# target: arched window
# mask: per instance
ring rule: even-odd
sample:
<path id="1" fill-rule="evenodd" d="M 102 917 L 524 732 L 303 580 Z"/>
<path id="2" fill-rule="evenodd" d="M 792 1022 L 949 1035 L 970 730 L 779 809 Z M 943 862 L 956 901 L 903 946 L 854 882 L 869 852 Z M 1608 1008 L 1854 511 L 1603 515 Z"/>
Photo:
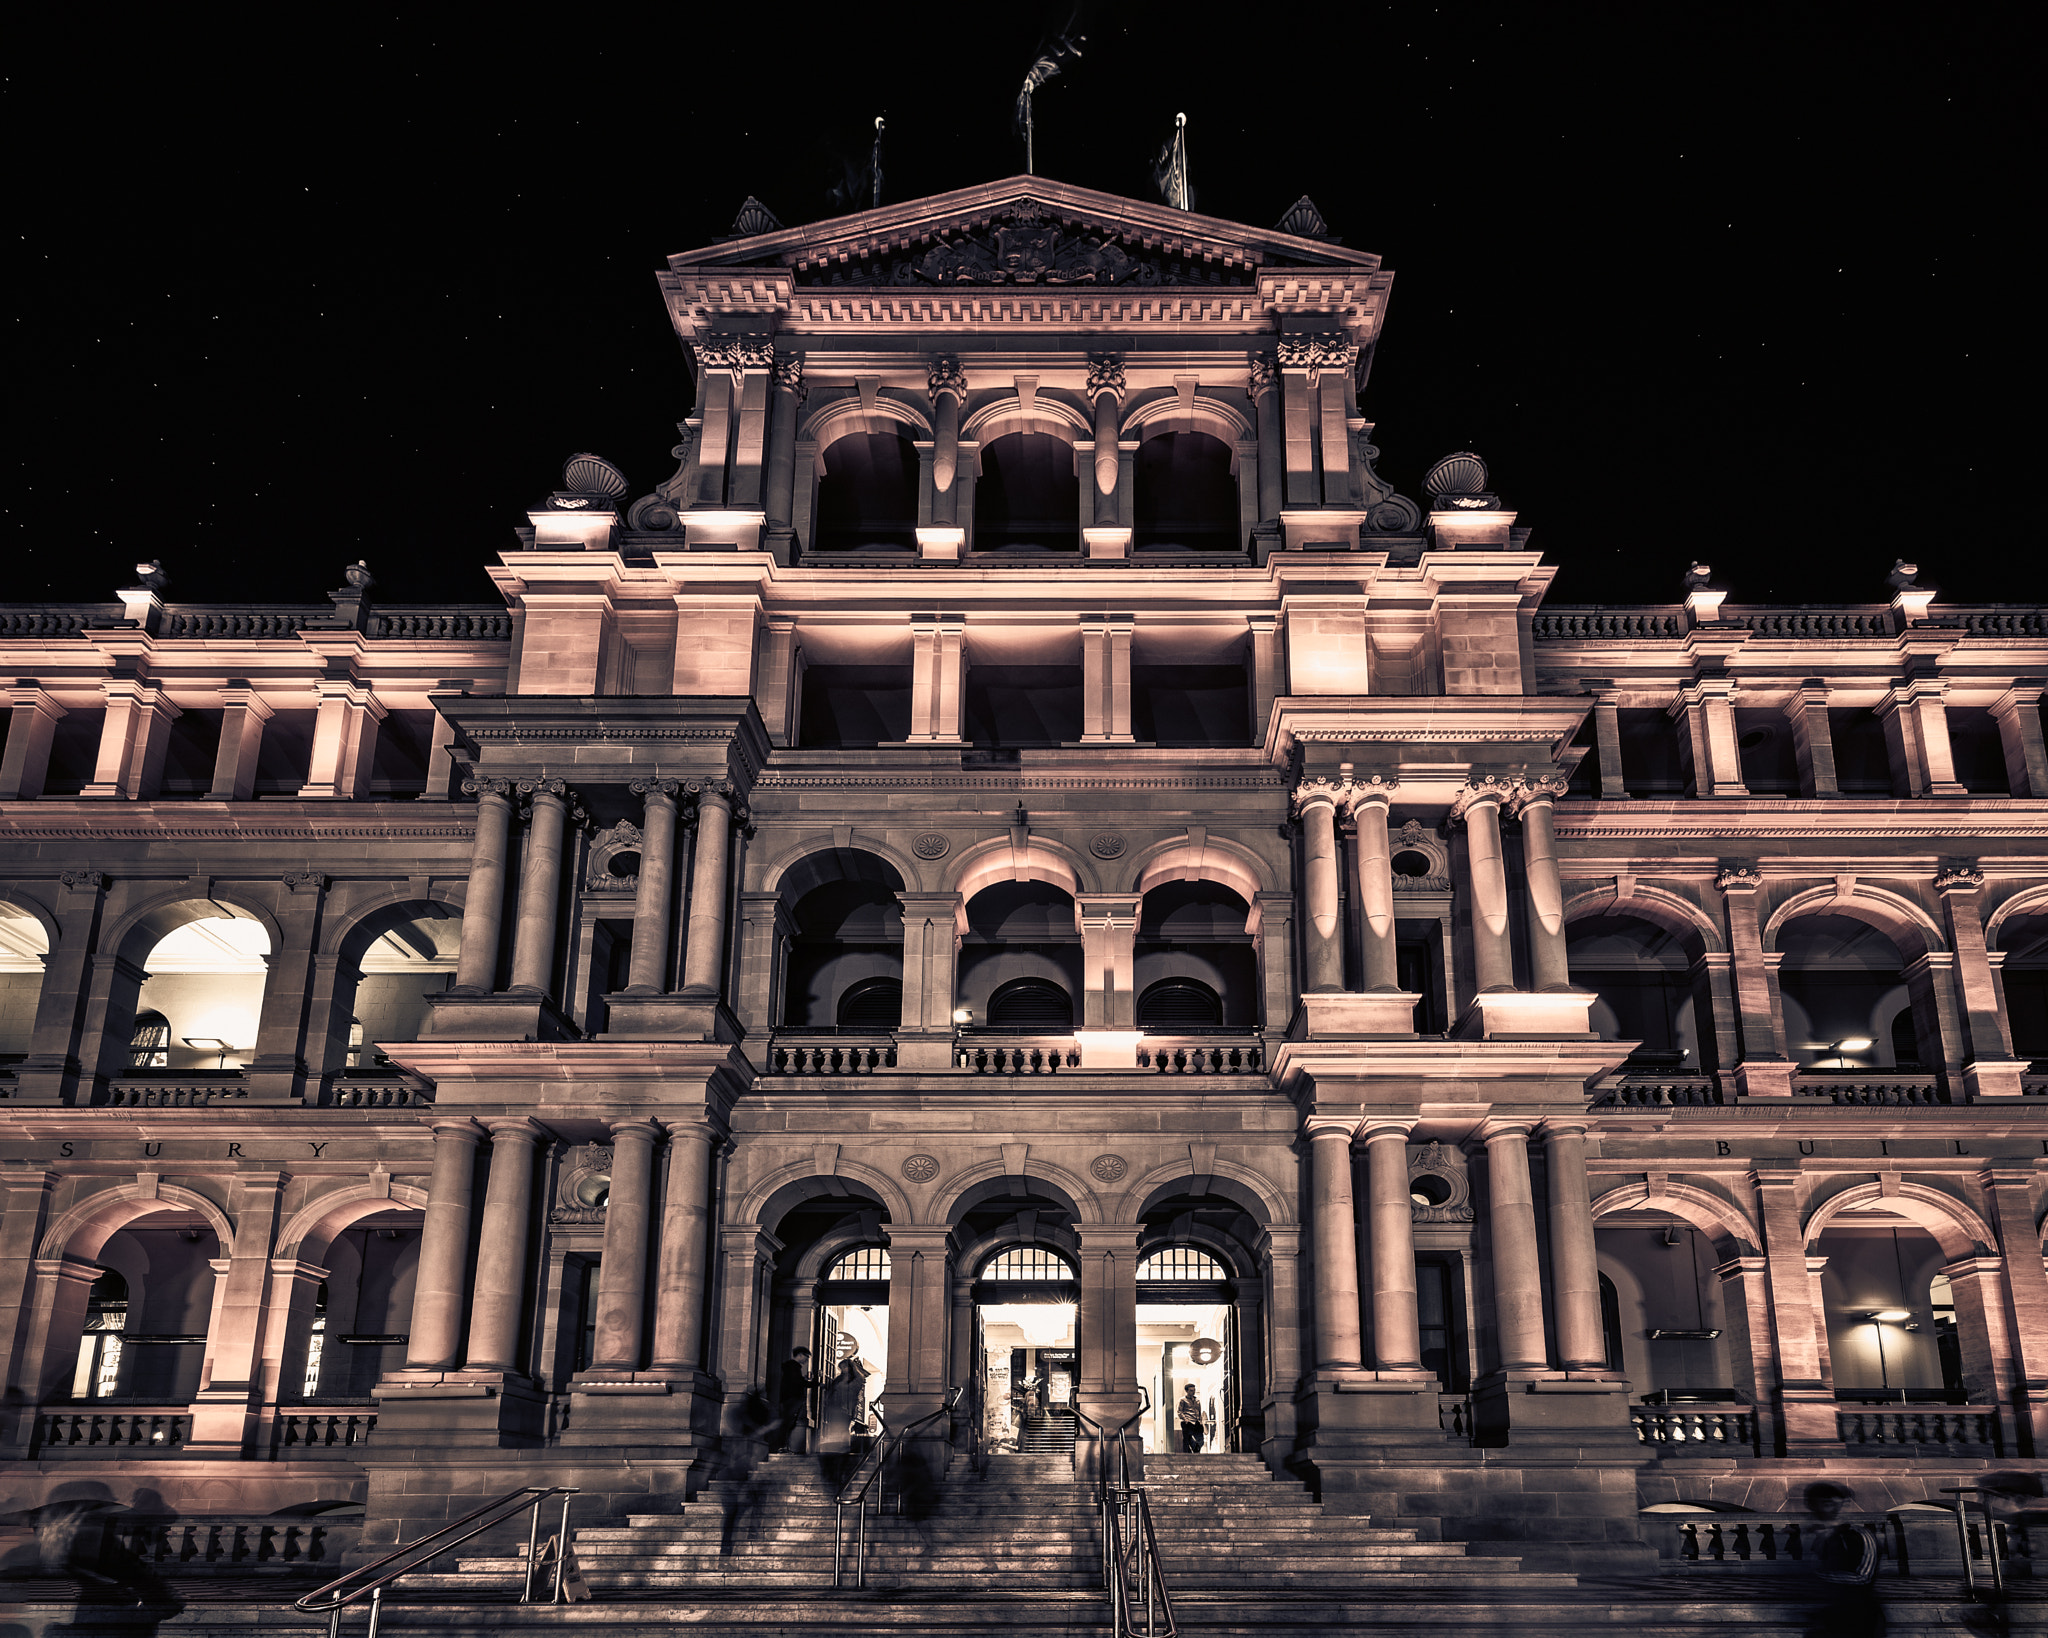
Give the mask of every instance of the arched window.
<path id="1" fill-rule="evenodd" d="M 902 1003 L 902 985 L 900 979 L 888 977 L 863 980 L 849 987 L 838 1002 L 836 1020 L 840 1027 L 885 1030 L 894 1030 L 901 1023 Z"/>
<path id="2" fill-rule="evenodd" d="M 1072 447 L 1050 433 L 1007 433 L 989 442 L 981 451 L 981 469 L 975 492 L 975 546 L 978 551 L 1018 549 L 1077 551 L 1079 544 L 1079 484 Z"/>
<path id="3" fill-rule="evenodd" d="M 90 1289 L 73 1386 L 74 1400 L 110 1398 L 115 1395 L 118 1383 L 130 1297 L 124 1277 L 110 1268 L 101 1273 Z"/>
<path id="4" fill-rule="evenodd" d="M 1231 447 L 1208 432 L 1188 431 L 1162 434 L 1144 441 L 1136 454 L 1133 471 L 1135 546 L 1138 550 L 1235 551 L 1244 545 L 1239 533 L 1239 503 Z"/>
<path id="5" fill-rule="evenodd" d="M 1047 979 L 1019 978 L 1003 984 L 992 993 L 988 1006 L 988 1021 L 990 1026 L 1069 1030 L 1073 1024 L 1073 1003 L 1068 993 Z"/>
<path id="6" fill-rule="evenodd" d="M 816 546 L 819 551 L 907 549 L 914 546 L 918 507 L 919 459 L 912 442 L 894 433 L 856 433 L 836 440 L 824 451 L 824 472 L 818 488 Z"/>
<path id="7" fill-rule="evenodd" d="M 890 1279 L 891 1262 L 888 1250 L 880 1246 L 863 1246 L 842 1254 L 827 1268 L 824 1278 L 829 1281 L 885 1282 Z"/>
<path id="8" fill-rule="evenodd" d="M 1222 999 L 1210 986 L 1189 978 L 1173 977 L 1155 982 L 1144 991 L 1137 1010 L 1137 1021 L 1141 1028 L 1171 1029 L 1175 1028 L 1217 1026 L 1223 1023 Z"/>
<path id="9" fill-rule="evenodd" d="M 1229 1274 L 1213 1256 L 1192 1247 L 1174 1246 L 1156 1251 L 1141 1259 L 1136 1271 L 1138 1282 L 1211 1282 L 1228 1280 Z"/>
<path id="10" fill-rule="evenodd" d="M 1013 1248 L 997 1253 L 983 1265 L 977 1278 L 990 1281 L 1051 1282 L 1073 1282 L 1078 1280 L 1077 1271 L 1064 1257 L 1049 1248 L 1030 1246 Z"/>
<path id="11" fill-rule="evenodd" d="M 161 1012 L 147 1011 L 137 1015 L 130 1039 L 128 1067 L 132 1069 L 168 1068 L 169 1023 Z"/>

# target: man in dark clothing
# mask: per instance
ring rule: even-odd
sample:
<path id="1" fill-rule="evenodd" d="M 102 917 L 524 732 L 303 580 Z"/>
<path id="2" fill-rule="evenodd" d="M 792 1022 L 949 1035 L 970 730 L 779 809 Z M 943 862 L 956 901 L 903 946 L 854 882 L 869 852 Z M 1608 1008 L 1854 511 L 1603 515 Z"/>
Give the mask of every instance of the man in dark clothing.
<path id="1" fill-rule="evenodd" d="M 1205 1441 L 1205 1423 L 1195 1384 L 1191 1381 L 1185 1385 L 1184 1394 L 1178 1405 L 1177 1413 L 1183 1453 L 1198 1453 L 1203 1449 Z"/>
<path id="2" fill-rule="evenodd" d="M 810 1372 L 810 1349 L 798 1346 L 791 1359 L 782 1364 L 777 1396 L 777 1420 L 771 1443 L 771 1450 L 787 1451 L 791 1446 L 796 1430 L 807 1425 L 808 1396 L 812 1383 Z"/>

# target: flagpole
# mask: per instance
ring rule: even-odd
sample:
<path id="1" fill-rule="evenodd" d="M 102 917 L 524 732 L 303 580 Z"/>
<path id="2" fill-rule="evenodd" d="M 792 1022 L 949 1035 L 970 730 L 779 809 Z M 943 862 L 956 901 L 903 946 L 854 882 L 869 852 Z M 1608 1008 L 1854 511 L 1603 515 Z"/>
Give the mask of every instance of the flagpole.
<path id="1" fill-rule="evenodd" d="M 1033 102 L 1031 92 L 1027 89 L 1024 99 L 1025 113 L 1025 130 L 1027 145 L 1027 154 L 1026 175 L 1035 174 L 1034 161 L 1034 135 Z"/>

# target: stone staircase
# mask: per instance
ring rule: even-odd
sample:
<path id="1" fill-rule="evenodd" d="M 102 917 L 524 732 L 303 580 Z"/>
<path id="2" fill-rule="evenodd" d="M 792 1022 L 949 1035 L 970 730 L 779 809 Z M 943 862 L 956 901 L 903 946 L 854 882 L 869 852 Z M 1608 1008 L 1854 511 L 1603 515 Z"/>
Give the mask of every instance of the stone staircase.
<path id="1" fill-rule="evenodd" d="M 1029 1455 L 1064 1455 L 1071 1458 L 1077 1440 L 1078 1422 L 1070 1409 L 1054 1406 L 1043 1417 L 1029 1418 L 1019 1427 L 1018 1453 Z"/>

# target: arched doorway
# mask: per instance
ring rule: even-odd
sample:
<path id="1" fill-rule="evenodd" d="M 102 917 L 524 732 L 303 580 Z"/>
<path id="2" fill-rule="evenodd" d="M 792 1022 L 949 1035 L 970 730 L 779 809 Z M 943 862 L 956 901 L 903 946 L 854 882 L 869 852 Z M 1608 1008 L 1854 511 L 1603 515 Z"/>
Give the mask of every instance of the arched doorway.
<path id="1" fill-rule="evenodd" d="M 1078 550 L 1080 489 L 1072 446 L 1049 433 L 1017 432 L 1000 435 L 984 445 L 975 496 L 975 551 L 1020 550 L 1073 552 Z"/>
<path id="2" fill-rule="evenodd" d="M 1574 983 L 1598 992 L 1588 1020 L 1602 1039 L 1640 1041 L 1629 1060 L 1631 1066 L 1673 1073 L 1697 1074 L 1714 1066 L 1712 1050 L 1701 1038 L 1697 996 L 1702 984 L 1701 941 L 1695 932 L 1681 932 L 1659 922 L 1620 911 L 1573 919 L 1566 928 L 1569 971 Z"/>
<path id="3" fill-rule="evenodd" d="M 51 941 L 41 919 L 19 906 L 0 899 L 0 1066 L 17 1061 L 28 1055 Z"/>
<path id="4" fill-rule="evenodd" d="M 990 1453 L 1047 1454 L 1072 1453 L 1078 1424 L 1074 1414 L 1079 1375 L 1076 1322 L 1079 1292 L 1078 1270 L 1065 1251 L 1037 1243 L 1006 1247 L 987 1255 L 975 1270 L 972 1289 L 975 1329 L 973 1354 L 984 1450 Z"/>
<path id="5" fill-rule="evenodd" d="M 1142 1256 L 1136 1268 L 1138 1380 L 1149 1389 L 1150 1410 L 1140 1422 L 1146 1452 L 1193 1452 L 1241 1449 L 1241 1373 L 1232 1271 L 1212 1252 L 1199 1245 L 1166 1244 Z"/>
<path id="6" fill-rule="evenodd" d="M 1822 913 L 1796 917 L 1782 928 L 1776 944 L 1783 957 L 1778 973 L 1787 1050 L 1802 1067 L 1818 1070 L 1853 1070 L 1877 1067 L 1917 1071 L 1941 1063 L 1939 1028 L 1931 1004 L 1916 1006 L 1903 969 L 1908 958 L 1891 936 L 1871 923 L 1845 915 Z"/>
<path id="7" fill-rule="evenodd" d="M 86 1293 L 68 1384 L 70 1402 L 182 1408 L 199 1393 L 217 1280 L 213 1263 L 223 1254 L 212 1225 L 198 1213 L 171 1206 L 132 1220 L 108 1236 L 93 1258 L 101 1270 Z"/>
<path id="8" fill-rule="evenodd" d="M 817 491 L 816 551 L 914 550 L 918 508 L 919 465 L 917 452 L 911 441 L 893 432 L 867 432 L 840 437 L 823 452 L 824 472 Z"/>
<path id="9" fill-rule="evenodd" d="M 1133 463 L 1135 546 L 1136 550 L 1226 552 L 1240 550 L 1239 502 L 1232 449 L 1219 438 L 1203 430 L 1163 433 L 1142 442 Z"/>
<path id="10" fill-rule="evenodd" d="M 1134 951 L 1134 984 L 1139 993 L 1138 1022 L 1145 1030 L 1174 1035 L 1225 1027 L 1241 1029 L 1258 1027 L 1260 1003 L 1256 954 L 1246 929 L 1250 906 L 1233 887 L 1211 880 L 1160 881 L 1145 892 Z"/>
<path id="11" fill-rule="evenodd" d="M 432 997 L 453 984 L 460 947 L 462 918 L 454 908 L 434 901 L 408 901 L 375 911 L 351 929 L 341 944 L 330 1046 L 331 1066 L 356 1075 L 393 1073 L 379 1045 L 417 1040 L 424 1032 Z"/>
<path id="12" fill-rule="evenodd" d="M 794 928 L 783 985 L 781 1024 L 787 1029 L 854 1029 L 892 1031 L 900 1024 L 903 962 L 902 878 L 888 861 L 859 849 L 833 849 L 805 857 L 784 876 L 782 891 Z"/>
<path id="13" fill-rule="evenodd" d="M 1059 1033 L 1071 1030 L 1076 1013 L 1075 998 L 1082 994 L 1081 943 L 1072 895 L 1056 885 L 1039 881 L 1005 881 L 992 884 L 973 894 L 966 906 L 968 931 L 960 947 L 957 995 L 974 1020 L 990 1028 Z"/>
<path id="14" fill-rule="evenodd" d="M 888 1391 L 892 1261 L 887 1246 L 889 1214 L 864 1186 L 842 1178 L 833 1193 L 821 1187 L 773 1218 L 772 1232 L 781 1244 L 775 1258 L 765 1333 L 765 1353 L 756 1379 L 767 1397 L 757 1412 L 765 1426 L 746 1428 L 773 1449 L 817 1449 L 825 1385 L 838 1373 L 842 1361 L 851 1361 L 862 1386 L 842 1431 L 856 1438 L 881 1427 L 873 1413 Z M 799 1392 L 798 1366 L 811 1385 Z"/>
<path id="15" fill-rule="evenodd" d="M 147 1067 L 128 1062 L 129 1069 L 156 1068 L 178 1073 L 239 1070 L 255 1051 L 272 948 L 268 928 L 254 917 L 222 913 L 226 907 L 208 903 L 204 914 L 188 917 L 146 944 L 141 963 L 145 975 L 130 1012 L 117 1026 L 126 1049 L 134 1048 L 135 1025 L 147 1017 L 157 1032 Z"/>

